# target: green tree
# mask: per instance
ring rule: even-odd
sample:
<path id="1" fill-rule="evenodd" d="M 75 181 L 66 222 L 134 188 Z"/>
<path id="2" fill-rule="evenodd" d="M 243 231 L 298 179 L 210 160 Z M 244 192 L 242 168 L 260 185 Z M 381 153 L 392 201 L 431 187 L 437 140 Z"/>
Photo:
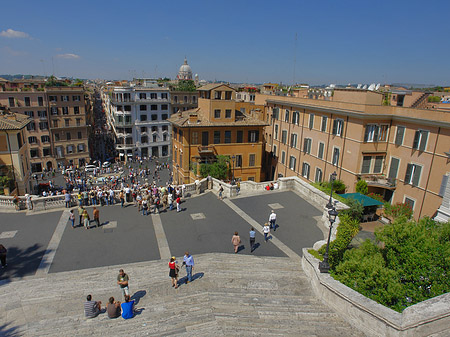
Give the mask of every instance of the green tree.
<path id="1" fill-rule="evenodd" d="M 356 192 L 366 195 L 368 192 L 368 186 L 366 181 L 362 179 L 358 181 L 356 185 Z"/>

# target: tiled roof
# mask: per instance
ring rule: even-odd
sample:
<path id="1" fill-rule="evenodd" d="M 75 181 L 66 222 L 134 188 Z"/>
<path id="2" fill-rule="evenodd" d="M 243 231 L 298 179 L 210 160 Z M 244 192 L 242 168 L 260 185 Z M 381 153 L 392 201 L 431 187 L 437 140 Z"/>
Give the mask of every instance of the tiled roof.
<path id="1" fill-rule="evenodd" d="M 247 114 L 243 113 L 238 110 L 234 110 L 237 117 L 234 121 L 230 122 L 216 121 L 212 121 L 204 117 L 207 113 L 203 114 L 200 110 L 200 108 L 196 108 L 174 114 L 168 119 L 170 122 L 179 127 L 212 127 L 229 126 L 233 127 L 240 126 L 267 126 L 268 124 L 262 121 Z M 196 114 L 196 122 L 190 122 L 190 115 Z"/>
<path id="2" fill-rule="evenodd" d="M 19 130 L 25 127 L 31 120 L 32 119 L 25 115 L 13 113 L 14 114 L 0 114 L 0 130 Z"/>

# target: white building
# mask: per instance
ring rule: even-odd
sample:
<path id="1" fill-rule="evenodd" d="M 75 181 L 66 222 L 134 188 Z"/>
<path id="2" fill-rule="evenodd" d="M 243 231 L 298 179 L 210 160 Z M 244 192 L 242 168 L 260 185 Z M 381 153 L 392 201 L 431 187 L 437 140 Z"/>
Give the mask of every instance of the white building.
<path id="1" fill-rule="evenodd" d="M 169 155 L 170 148 L 170 124 L 167 120 L 170 115 L 170 100 L 168 88 L 159 87 L 156 81 L 152 83 L 147 81 L 144 86 L 113 87 L 109 101 L 109 108 L 106 109 L 109 123 L 116 136 L 116 148 L 121 159 L 132 156 L 150 157 L 164 157 Z"/>

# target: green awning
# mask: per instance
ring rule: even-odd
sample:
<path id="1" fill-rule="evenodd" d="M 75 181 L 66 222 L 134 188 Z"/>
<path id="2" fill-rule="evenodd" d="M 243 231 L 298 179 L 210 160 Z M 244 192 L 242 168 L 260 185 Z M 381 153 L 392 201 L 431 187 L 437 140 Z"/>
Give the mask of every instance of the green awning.
<path id="1" fill-rule="evenodd" d="M 360 193 L 347 193 L 340 195 L 340 196 L 347 199 L 353 199 L 359 202 L 365 207 L 374 206 L 378 206 L 383 205 L 383 203 Z"/>

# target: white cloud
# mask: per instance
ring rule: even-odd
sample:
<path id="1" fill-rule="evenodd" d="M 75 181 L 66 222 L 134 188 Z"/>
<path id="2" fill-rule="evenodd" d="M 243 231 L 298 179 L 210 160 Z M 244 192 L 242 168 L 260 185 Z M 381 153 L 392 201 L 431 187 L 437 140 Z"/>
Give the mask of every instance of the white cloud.
<path id="1" fill-rule="evenodd" d="M 0 36 L 8 38 L 30 38 L 30 35 L 24 32 L 18 31 L 16 31 L 12 29 L 7 29 L 6 31 L 4 30 L 0 32 Z"/>
<path id="2" fill-rule="evenodd" d="M 79 59 L 80 57 L 79 55 L 68 53 L 64 54 L 60 54 L 56 55 L 57 58 L 70 59 Z"/>

